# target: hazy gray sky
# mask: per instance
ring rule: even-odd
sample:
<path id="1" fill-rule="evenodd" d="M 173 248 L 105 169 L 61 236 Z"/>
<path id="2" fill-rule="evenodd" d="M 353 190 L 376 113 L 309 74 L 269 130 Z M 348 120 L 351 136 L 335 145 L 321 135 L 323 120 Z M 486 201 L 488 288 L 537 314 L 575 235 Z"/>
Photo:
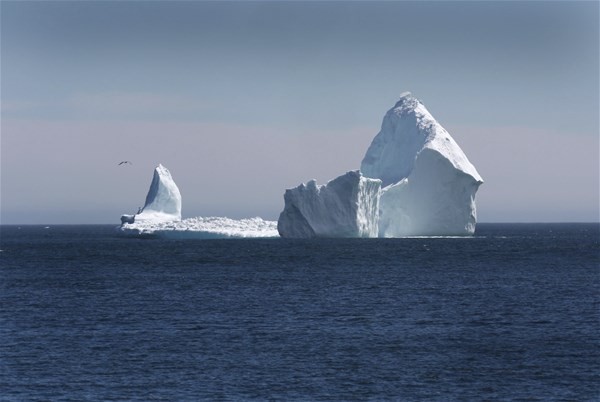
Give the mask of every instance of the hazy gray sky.
<path id="1" fill-rule="evenodd" d="M 134 212 L 142 205 L 156 164 L 168 166 L 183 195 L 183 217 L 217 215 L 233 217 L 258 216 L 275 220 L 283 207 L 283 190 L 313 178 L 322 183 L 360 166 L 361 159 L 380 126 L 382 116 L 407 89 L 423 101 L 435 118 L 450 132 L 486 181 L 477 194 L 479 221 L 599 221 L 599 2 L 593 2 L 126 2 L 0 2 L 1 23 L 1 223 L 118 223 L 120 214 Z M 132 160 L 133 166 L 116 166 L 120 160 Z"/>

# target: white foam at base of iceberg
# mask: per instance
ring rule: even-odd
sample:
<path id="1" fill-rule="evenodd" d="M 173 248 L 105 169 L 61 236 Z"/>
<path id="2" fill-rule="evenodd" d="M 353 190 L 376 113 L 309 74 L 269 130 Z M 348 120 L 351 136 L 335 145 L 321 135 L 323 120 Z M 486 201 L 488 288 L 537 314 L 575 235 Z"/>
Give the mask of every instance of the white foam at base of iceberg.
<path id="1" fill-rule="evenodd" d="M 286 190 L 284 196 L 285 206 L 279 217 L 277 229 L 282 237 L 297 238 L 320 237 L 377 237 L 378 233 L 379 193 L 381 186 L 381 180 L 365 178 L 358 170 L 349 172 L 330 181 L 323 185 L 317 185 L 314 179 L 295 188 Z"/>
<path id="2" fill-rule="evenodd" d="M 162 222 L 136 222 L 132 224 L 123 224 L 119 229 L 121 234 L 130 236 L 143 237 L 147 236 L 174 239 L 206 239 L 229 238 L 270 238 L 279 237 L 277 230 L 277 222 L 273 221 L 266 221 L 259 217 L 237 220 L 224 217 L 196 217 L 185 219 L 180 221 Z"/>

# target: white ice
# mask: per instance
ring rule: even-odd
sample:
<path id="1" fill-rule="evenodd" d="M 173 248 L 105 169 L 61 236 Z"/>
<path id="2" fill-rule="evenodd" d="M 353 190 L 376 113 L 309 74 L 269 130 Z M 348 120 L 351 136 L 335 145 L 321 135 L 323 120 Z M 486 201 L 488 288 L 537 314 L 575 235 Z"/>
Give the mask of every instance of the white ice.
<path id="1" fill-rule="evenodd" d="M 366 178 L 358 171 L 351 171 L 330 181 L 324 185 L 317 185 L 314 179 L 295 188 L 286 190 L 284 197 L 285 204 L 284 209 L 280 215 L 277 228 L 282 237 L 298 238 L 317 237 L 377 237 L 378 228 L 379 193 L 382 181 Z"/>
<path id="2" fill-rule="evenodd" d="M 399 101 L 384 116 L 380 132 L 375 136 L 362 162 L 360 171 L 350 171 L 320 186 L 313 180 L 286 191 L 284 197 L 285 205 L 277 223 L 259 218 L 236 220 L 219 217 L 181 219 L 181 195 L 169 171 L 162 164 L 156 168 L 144 207 L 136 215 L 122 215 L 120 231 L 124 234 L 203 238 L 232 237 L 286 237 L 298 238 L 309 237 L 399 237 L 422 236 L 458 236 L 471 235 L 475 232 L 476 218 L 475 195 L 483 180 L 453 138 L 432 116 L 420 101 L 407 92 L 402 94 Z"/>
<path id="3" fill-rule="evenodd" d="M 404 93 L 394 107 L 387 112 L 383 120 L 381 130 L 373 140 L 362 162 L 361 171 L 365 176 L 381 179 L 384 187 L 381 194 L 379 216 L 379 237 L 385 237 L 448 235 L 470 235 L 474 233 L 476 220 L 475 193 L 483 181 L 477 171 L 451 136 L 431 115 L 422 103 L 409 93 Z"/>
<path id="4" fill-rule="evenodd" d="M 144 206 L 140 212 L 134 215 L 122 215 L 122 222 L 133 223 L 150 222 L 154 223 L 163 222 L 177 221 L 181 220 L 181 210 L 182 200 L 180 192 L 171 175 L 168 169 L 160 163 L 155 169 L 153 177 L 146 199 Z"/>
<path id="5" fill-rule="evenodd" d="M 125 215 L 121 217 L 122 224 L 118 229 L 121 234 L 132 236 L 153 236 L 165 238 L 235 238 L 258 237 L 279 237 L 277 230 L 277 221 L 266 221 L 258 217 L 254 218 L 237 220 L 221 217 L 198 217 L 181 220 L 181 212 L 182 198 L 179 190 L 167 168 L 159 164 L 155 171 L 146 199 L 145 205 L 138 214 Z"/>
<path id="6" fill-rule="evenodd" d="M 144 222 L 122 225 L 120 229 L 123 234 L 137 236 L 153 236 L 165 238 L 182 239 L 238 238 L 279 237 L 277 230 L 277 222 L 264 220 L 258 217 L 246 219 L 236 220 L 223 217 L 197 217 L 181 220 L 183 221 L 161 222 Z"/>

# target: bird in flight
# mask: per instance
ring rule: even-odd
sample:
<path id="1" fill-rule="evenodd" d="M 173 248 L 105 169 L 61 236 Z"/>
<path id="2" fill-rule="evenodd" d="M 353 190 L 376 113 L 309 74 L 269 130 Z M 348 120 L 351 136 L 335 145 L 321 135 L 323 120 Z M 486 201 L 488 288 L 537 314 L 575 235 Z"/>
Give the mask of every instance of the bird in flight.
<path id="1" fill-rule="evenodd" d="M 122 162 L 118 163 L 118 166 L 125 164 L 129 164 L 132 165 L 132 162 L 128 161 L 120 161 Z"/>

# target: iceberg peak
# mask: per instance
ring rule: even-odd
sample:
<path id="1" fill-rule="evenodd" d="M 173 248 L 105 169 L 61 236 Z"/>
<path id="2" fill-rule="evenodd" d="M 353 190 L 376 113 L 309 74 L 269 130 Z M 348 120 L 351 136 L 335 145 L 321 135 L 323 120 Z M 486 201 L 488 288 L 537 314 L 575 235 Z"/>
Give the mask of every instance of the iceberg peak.
<path id="1" fill-rule="evenodd" d="M 392 109 L 396 114 L 407 114 L 415 111 L 415 110 L 421 103 L 417 98 L 413 96 L 411 92 L 403 92 L 400 96 L 398 100 Z"/>
<path id="2" fill-rule="evenodd" d="M 381 179 L 384 187 L 396 183 L 409 176 L 414 167 L 417 156 L 425 147 L 437 151 L 450 161 L 454 167 L 473 177 L 477 181 L 482 183 L 483 181 L 476 170 L 450 135 L 435 119 L 421 102 L 409 92 L 404 92 L 398 102 L 384 116 L 380 132 L 376 135 L 366 153 L 361 165 L 361 171 L 365 176 Z"/>
<path id="3" fill-rule="evenodd" d="M 453 235 L 472 234 L 475 228 L 476 216 L 474 199 L 476 191 L 483 181 L 477 171 L 451 136 L 433 117 L 421 102 L 411 94 L 404 92 L 397 103 L 384 116 L 380 132 L 376 135 L 366 153 L 361 165 L 361 171 L 367 177 L 382 179 L 383 188 L 380 201 L 379 232 L 380 237 L 392 237 L 416 235 Z"/>
<path id="4" fill-rule="evenodd" d="M 124 215 L 121 217 L 122 223 L 130 223 L 142 221 L 157 222 L 181 221 L 181 208 L 182 200 L 180 192 L 171 175 L 168 169 L 160 163 L 154 170 L 153 178 L 145 200 L 144 207 L 140 209 L 136 215 Z"/>

